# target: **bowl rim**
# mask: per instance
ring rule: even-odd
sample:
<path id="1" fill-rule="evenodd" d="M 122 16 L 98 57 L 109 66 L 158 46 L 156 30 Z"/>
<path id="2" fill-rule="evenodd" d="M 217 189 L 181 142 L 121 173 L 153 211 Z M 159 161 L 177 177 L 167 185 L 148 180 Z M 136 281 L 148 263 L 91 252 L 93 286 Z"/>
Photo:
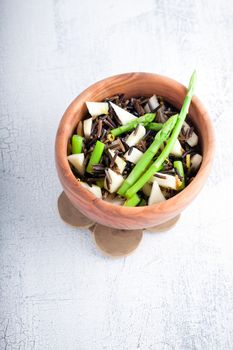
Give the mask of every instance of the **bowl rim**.
<path id="1" fill-rule="evenodd" d="M 162 79 L 168 84 L 173 85 L 181 90 L 185 96 L 187 90 L 184 85 L 169 77 L 153 73 L 143 72 L 130 72 L 109 76 L 92 84 L 77 96 L 71 103 L 66 110 L 61 119 L 58 128 L 55 141 L 55 160 L 60 180 L 65 191 L 69 191 L 71 186 L 77 197 L 85 197 L 85 202 L 95 203 L 95 204 L 100 210 L 109 212 L 109 210 L 113 210 L 115 214 L 123 215 L 123 211 L 127 216 L 139 214 L 142 215 L 152 211 L 156 213 L 173 212 L 175 207 L 179 212 L 179 207 L 189 203 L 199 192 L 204 184 L 211 168 L 214 152 L 214 133 L 212 124 L 209 115 L 202 102 L 194 95 L 191 104 L 196 106 L 204 121 L 206 126 L 206 130 L 210 139 L 211 147 L 207 147 L 206 153 L 203 157 L 203 160 L 200 168 L 197 174 L 190 184 L 185 189 L 166 201 L 149 206 L 135 207 L 129 207 L 119 206 L 98 198 L 80 184 L 75 177 L 70 167 L 67 157 L 67 141 L 64 140 L 62 130 L 66 129 L 68 123 L 80 110 L 83 106 L 83 100 L 88 93 L 93 89 L 97 89 L 103 84 L 107 84 L 112 78 L 120 80 L 129 79 L 133 76 L 136 80 L 138 76 L 145 78 Z M 64 176 L 69 183 L 68 187 L 63 180 Z"/>

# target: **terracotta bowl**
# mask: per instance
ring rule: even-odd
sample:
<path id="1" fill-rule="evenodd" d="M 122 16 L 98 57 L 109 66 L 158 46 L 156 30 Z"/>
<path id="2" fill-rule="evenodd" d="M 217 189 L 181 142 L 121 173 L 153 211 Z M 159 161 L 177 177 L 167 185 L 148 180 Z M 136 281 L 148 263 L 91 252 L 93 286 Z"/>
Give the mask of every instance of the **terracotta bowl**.
<path id="1" fill-rule="evenodd" d="M 117 206 L 109 203 L 97 198 L 91 193 L 80 185 L 71 171 L 70 166 L 67 160 L 67 148 L 68 140 L 72 134 L 79 120 L 83 119 L 87 112 L 85 101 L 102 101 L 104 98 L 112 96 L 118 93 L 124 93 L 127 97 L 138 96 L 150 96 L 154 94 L 161 96 L 176 107 L 180 108 L 183 102 L 186 92 L 186 88 L 178 82 L 166 77 L 149 73 L 128 73 L 110 77 L 100 81 L 92 85 L 79 95 L 71 104 L 66 111 L 62 118 L 56 135 L 55 150 L 56 165 L 60 181 L 65 193 L 75 208 L 92 220 L 106 226 L 122 229 L 130 229 L 152 227 L 163 223 L 173 218 L 183 211 L 192 201 L 200 191 L 206 180 L 210 171 L 213 155 L 213 146 L 214 140 L 212 124 L 205 108 L 201 102 L 197 97 L 193 98 L 189 111 L 189 115 L 198 132 L 203 154 L 203 161 L 200 169 L 194 180 L 181 192 L 172 198 L 164 202 L 150 206 L 132 208 Z"/>

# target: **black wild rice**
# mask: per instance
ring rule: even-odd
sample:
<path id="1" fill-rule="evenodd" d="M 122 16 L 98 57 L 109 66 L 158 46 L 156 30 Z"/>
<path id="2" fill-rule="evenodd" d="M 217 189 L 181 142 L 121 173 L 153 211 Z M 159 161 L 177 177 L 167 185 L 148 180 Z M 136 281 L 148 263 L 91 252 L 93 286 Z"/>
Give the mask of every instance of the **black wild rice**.
<path id="1" fill-rule="evenodd" d="M 161 174 L 156 173 L 154 176 L 158 178 L 165 179 L 166 179 L 166 176 Z"/>
<path id="2" fill-rule="evenodd" d="M 135 147 L 144 153 L 152 143 L 157 132 L 152 130 L 147 130 L 142 140 L 132 147 L 128 147 L 127 140 L 132 131 L 118 136 L 112 141 L 109 135 L 111 130 L 122 125 L 110 102 L 114 103 L 137 117 L 141 116 L 145 114 L 144 108 L 149 101 L 149 97 L 142 96 L 128 97 L 121 93 L 104 100 L 108 103 L 108 114 L 92 117 L 92 122 L 91 135 L 89 139 L 84 138 L 82 148 L 84 155 L 84 168 L 86 168 L 90 158 L 91 153 L 97 140 L 99 140 L 106 145 L 99 164 L 94 164 L 92 168 L 92 174 L 86 173 L 82 177 L 72 165 L 71 168 L 76 178 L 82 181 L 86 181 L 91 186 L 100 180 L 105 180 L 105 185 L 108 190 L 101 188 L 103 198 L 108 197 L 111 183 L 111 178 L 107 169 L 111 169 L 120 175 L 120 171 L 115 162 L 118 155 L 127 162 L 123 172 L 123 177 L 126 178 L 134 167 L 134 164 L 125 160 L 124 156 L 127 151 L 129 156 Z M 183 127 L 178 138 L 184 151 L 183 155 L 179 158 L 183 164 L 185 175 L 185 182 L 187 186 L 190 183 L 196 173 L 187 169 L 186 159 L 187 154 L 192 155 L 196 153 L 202 154 L 200 146 L 190 147 L 187 141 L 193 134 L 195 130 L 190 120 L 188 118 L 188 127 Z M 167 102 L 162 97 L 157 96 L 159 105 L 155 110 L 156 115 L 155 122 L 164 123 L 170 117 L 178 112 L 176 108 Z M 163 168 L 154 176 L 162 179 L 166 179 L 166 174 L 177 176 L 181 182 L 183 179 L 179 172 L 174 168 L 173 163 L 178 157 L 170 155 L 163 164 Z M 174 196 L 177 192 L 173 190 L 162 188 L 162 191 L 166 198 Z M 84 135 L 83 124 L 81 120 L 76 127 L 77 134 L 82 136 Z M 67 153 L 69 156 L 72 152 L 71 143 L 69 139 L 67 147 Z M 148 198 L 142 191 L 139 191 L 139 196 L 147 202 Z M 134 130 L 134 135 L 137 135 L 139 124 Z M 115 155 L 111 156 L 109 150 L 113 150 Z M 157 155 L 152 159 L 155 160 Z"/>
<path id="3" fill-rule="evenodd" d="M 111 154 L 110 157 L 112 158 L 110 163 L 109 167 L 110 166 L 111 169 L 114 165 L 115 163 L 115 161 L 118 155 L 116 151 L 113 157 L 111 157 Z"/>
<path id="4" fill-rule="evenodd" d="M 100 120 L 98 122 L 97 134 L 97 138 L 101 138 L 100 137 L 102 133 L 102 128 L 103 122 L 104 121 Z"/>
<path id="5" fill-rule="evenodd" d="M 112 180 L 110 176 L 109 175 L 108 171 L 106 169 L 105 172 L 106 178 L 105 176 L 107 188 L 109 189 L 112 182 Z"/>
<path id="6" fill-rule="evenodd" d="M 139 116 L 141 116 L 145 114 L 145 112 L 143 108 L 139 102 L 138 99 L 136 99 L 133 101 L 133 105 L 135 109 Z"/>

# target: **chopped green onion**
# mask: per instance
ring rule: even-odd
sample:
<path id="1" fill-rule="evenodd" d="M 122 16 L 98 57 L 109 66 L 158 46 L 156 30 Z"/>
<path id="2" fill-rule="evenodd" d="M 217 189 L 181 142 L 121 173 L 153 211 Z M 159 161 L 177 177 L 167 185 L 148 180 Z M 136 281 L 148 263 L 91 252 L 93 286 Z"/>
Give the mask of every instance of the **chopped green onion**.
<path id="1" fill-rule="evenodd" d="M 79 135 L 73 135 L 72 138 L 72 142 L 71 146 L 72 150 L 72 154 L 77 154 L 82 153 L 83 137 Z"/>
<path id="2" fill-rule="evenodd" d="M 140 198 L 136 193 L 135 195 L 125 201 L 124 206 L 130 207 L 134 207 L 138 205 L 137 204 L 140 202 Z"/>
<path id="3" fill-rule="evenodd" d="M 88 164 L 86 170 L 88 173 L 92 173 L 93 169 L 92 168 L 94 164 L 99 164 L 100 161 L 104 150 L 105 145 L 102 142 L 98 141 L 97 141 L 91 154 L 91 156 Z"/>
<path id="4" fill-rule="evenodd" d="M 173 165 L 174 167 L 177 171 L 180 176 L 181 177 L 178 176 L 179 180 L 180 180 L 180 184 L 178 186 L 178 190 L 182 190 L 185 186 L 185 183 L 184 170 L 182 161 L 174 161 Z M 181 181 L 180 177 L 183 179 Z"/>

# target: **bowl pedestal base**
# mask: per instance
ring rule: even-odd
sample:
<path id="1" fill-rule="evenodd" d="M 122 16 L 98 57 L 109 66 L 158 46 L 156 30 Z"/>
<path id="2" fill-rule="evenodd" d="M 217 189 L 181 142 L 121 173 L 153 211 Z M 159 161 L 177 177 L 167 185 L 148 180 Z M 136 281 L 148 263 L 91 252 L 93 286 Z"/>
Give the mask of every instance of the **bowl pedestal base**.
<path id="1" fill-rule="evenodd" d="M 62 192 L 58 199 L 58 210 L 61 218 L 68 224 L 75 227 L 86 228 L 90 230 L 97 248 L 105 255 L 113 257 L 119 257 L 128 255 L 134 251 L 138 246 L 142 238 L 143 234 L 143 229 L 125 230 L 108 227 L 102 225 L 94 222 L 90 219 L 84 215 L 78 210 L 74 207 L 64 192 Z M 162 224 L 144 229 L 151 233 L 155 233 L 162 232 L 166 231 L 172 228 L 176 224 L 180 217 L 180 214 L 174 218 Z"/>

